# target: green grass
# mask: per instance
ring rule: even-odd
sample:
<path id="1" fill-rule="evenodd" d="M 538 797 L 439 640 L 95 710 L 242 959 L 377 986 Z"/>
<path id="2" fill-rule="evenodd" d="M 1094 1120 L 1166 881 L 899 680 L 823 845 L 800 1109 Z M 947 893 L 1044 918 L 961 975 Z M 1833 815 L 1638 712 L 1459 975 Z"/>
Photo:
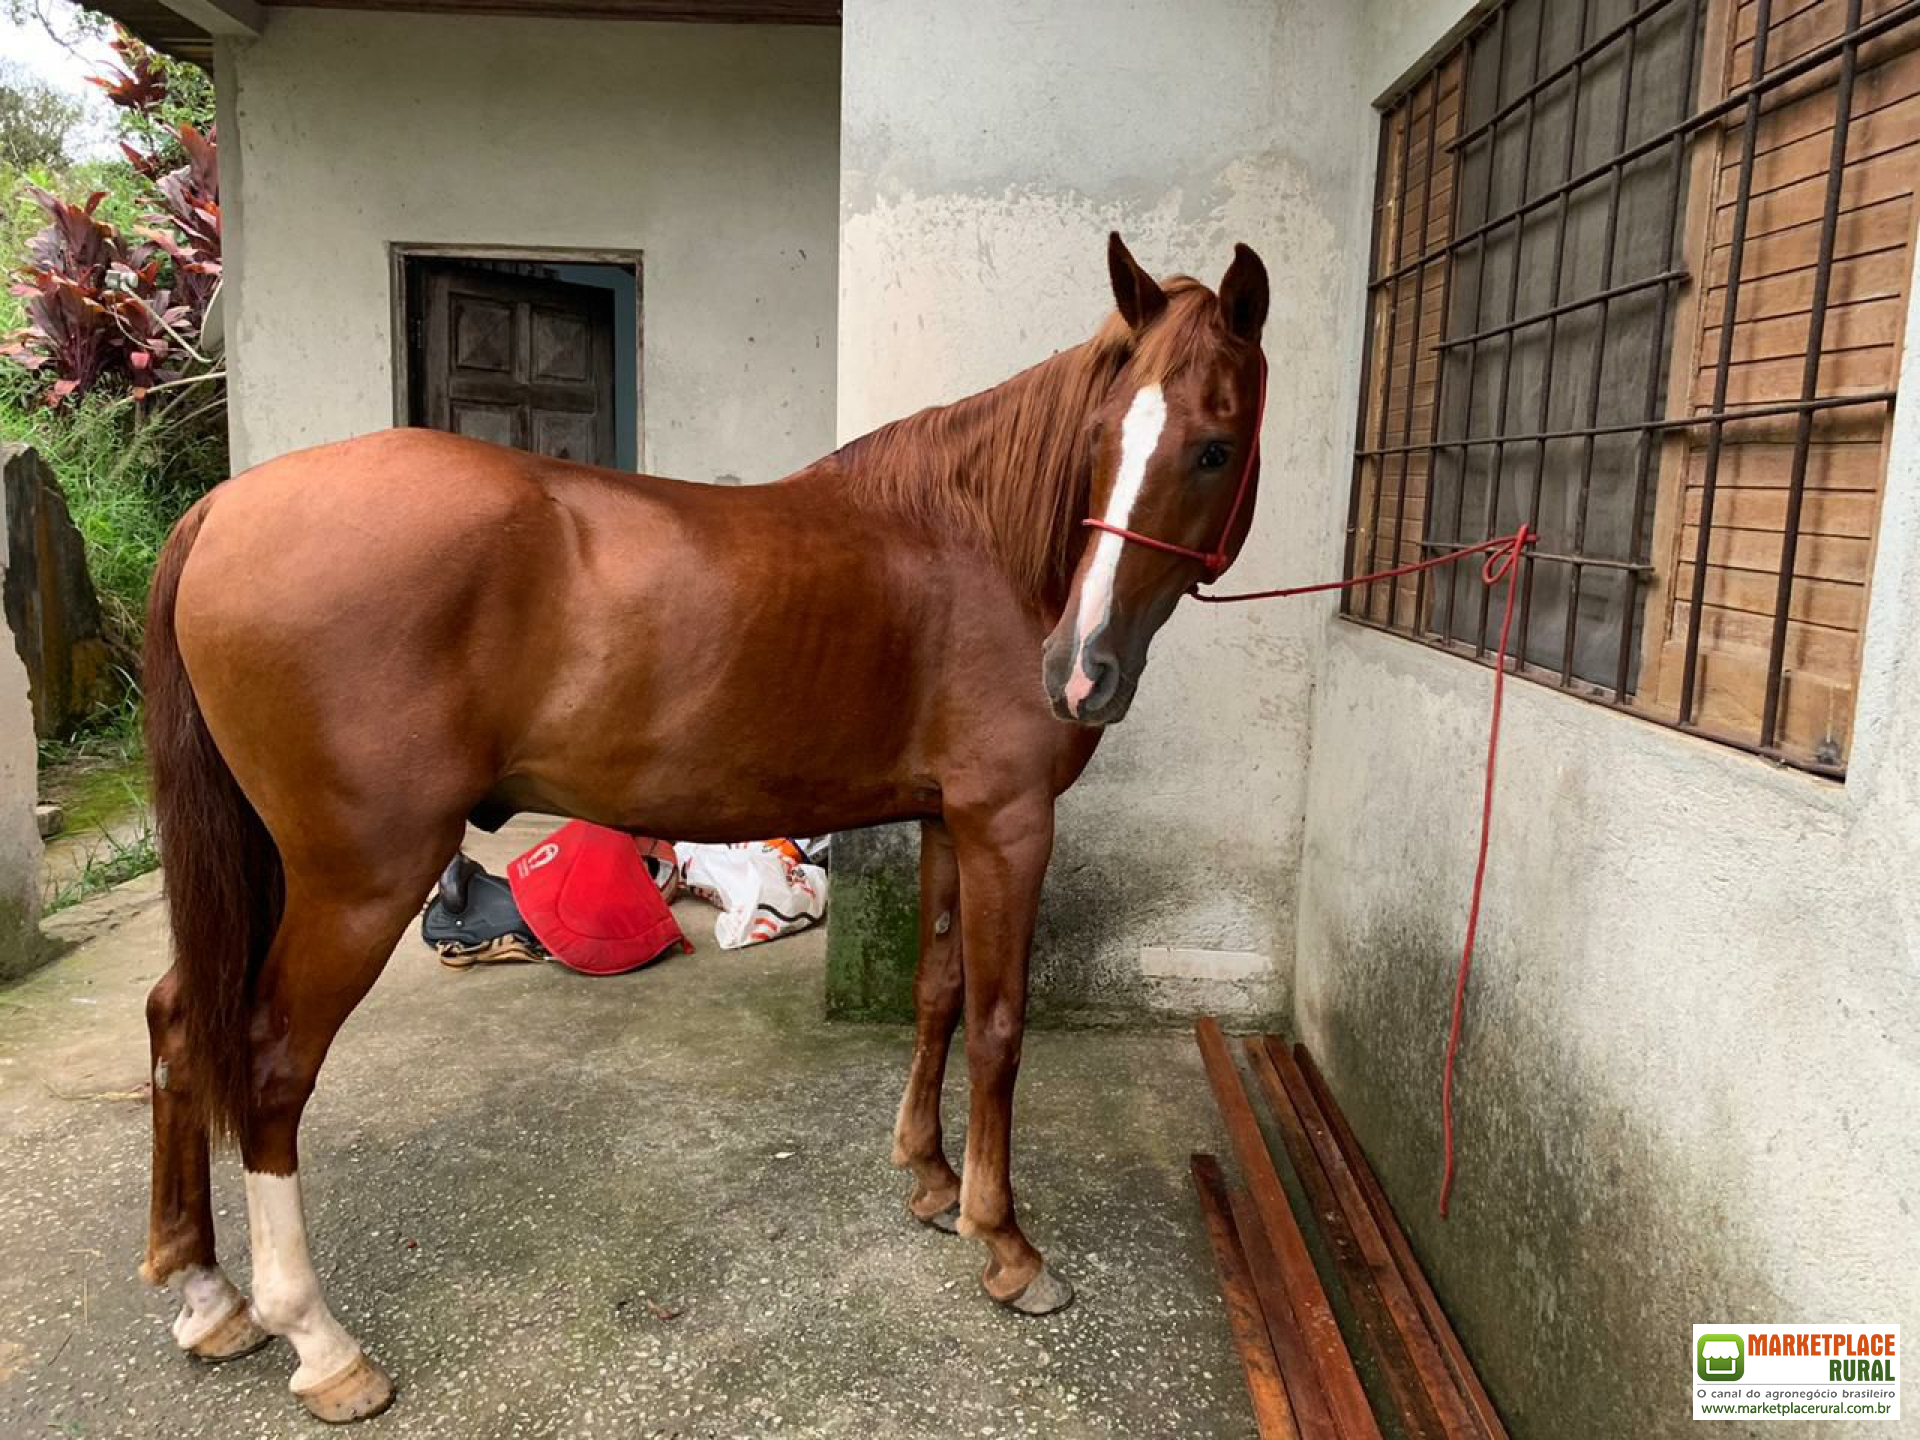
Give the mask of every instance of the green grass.
<path id="1" fill-rule="evenodd" d="M 151 816 L 142 811 L 138 825 L 131 833 L 102 830 L 88 847 L 80 873 L 53 890 L 45 899 L 41 913 L 51 915 L 160 867 L 157 839 Z"/>
<path id="2" fill-rule="evenodd" d="M 130 696 L 111 709 L 100 712 L 72 738 L 62 741 L 41 741 L 38 747 L 39 797 L 61 805 L 68 833 L 95 829 L 147 803 L 146 767 L 138 703 Z"/>
<path id="3" fill-rule="evenodd" d="M 97 716 L 70 740 L 41 742 L 39 749 L 39 789 L 41 797 L 62 806 L 64 830 L 49 843 L 57 849 L 80 852 L 80 870 L 47 891 L 42 909 L 53 913 L 157 867 L 159 860 L 149 803 L 148 781 L 138 704 L 131 698 Z"/>
<path id="4" fill-rule="evenodd" d="M 16 369 L 0 362 L 0 440 L 31 444 L 54 470 L 86 547 L 89 568 L 106 622 L 124 644 L 137 649 L 143 630 L 146 595 L 160 547 L 178 517 L 227 471 L 224 392 L 217 382 L 170 392 L 166 398 L 141 407 L 122 397 L 91 396 L 55 410 L 29 397 Z"/>

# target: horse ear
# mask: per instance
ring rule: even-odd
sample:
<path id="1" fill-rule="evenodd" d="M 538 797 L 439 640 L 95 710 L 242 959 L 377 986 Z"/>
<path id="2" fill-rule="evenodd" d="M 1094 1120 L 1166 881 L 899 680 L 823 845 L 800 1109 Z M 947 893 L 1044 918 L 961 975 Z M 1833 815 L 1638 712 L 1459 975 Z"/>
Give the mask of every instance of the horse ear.
<path id="1" fill-rule="evenodd" d="M 1134 332 L 1140 332 L 1163 312 L 1167 304 L 1166 295 L 1157 282 L 1138 265 L 1117 232 L 1110 232 L 1108 261 L 1114 297 L 1119 312 Z"/>
<path id="2" fill-rule="evenodd" d="M 1234 258 L 1222 280 L 1218 293 L 1223 315 L 1230 333 L 1244 340 L 1257 342 L 1267 316 L 1269 303 L 1269 282 L 1265 266 L 1256 253 L 1244 244 L 1236 244 Z"/>

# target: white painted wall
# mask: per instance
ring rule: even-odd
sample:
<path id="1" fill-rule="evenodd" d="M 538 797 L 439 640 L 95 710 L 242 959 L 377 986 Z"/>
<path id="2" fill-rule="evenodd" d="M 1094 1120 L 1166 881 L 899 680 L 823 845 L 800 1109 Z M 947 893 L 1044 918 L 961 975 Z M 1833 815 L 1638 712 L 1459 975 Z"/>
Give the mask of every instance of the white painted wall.
<path id="1" fill-rule="evenodd" d="M 1344 499 L 1328 481 L 1342 466 L 1357 377 L 1339 337 L 1357 333 L 1362 278 L 1350 262 L 1364 242 L 1365 182 L 1349 127 L 1363 111 L 1356 29 L 1342 8 L 1301 0 L 1180 0 L 1169 3 L 847 0 L 844 31 L 839 431 L 844 440 L 904 413 L 977 390 L 1088 336 L 1111 308 L 1104 238 L 1115 227 L 1154 273 L 1189 271 L 1216 285 L 1238 240 L 1259 250 L 1276 281 L 1266 343 L 1273 365 L 1258 517 L 1234 583 L 1328 575 L 1337 568 Z M 1311 605 L 1212 610 L 1183 606 L 1159 638 L 1136 704 L 1065 801 L 1034 973 L 1042 997 L 1070 1004 L 1232 1002 L 1242 1009 L 1283 1009 L 1304 798 L 1308 703 L 1322 623 Z M 1142 945 L 1278 956 L 1226 985 L 1141 967 Z"/>
<path id="2" fill-rule="evenodd" d="M 236 465 L 394 423 L 390 242 L 600 248 L 644 251 L 642 469 L 703 480 L 776 478 L 833 447 L 839 35 L 830 28 L 576 22 L 287 9 L 274 12 L 261 38 L 220 44 L 224 194 L 229 216 L 227 327 L 233 373 L 232 433 Z"/>
<path id="3" fill-rule="evenodd" d="M 44 958 L 45 950 L 37 925 L 41 906 L 41 844 L 35 819 L 37 792 L 37 751 L 28 675 L 5 617 L 0 615 L 0 983 L 25 973 Z M 8 557 L 4 490 L 0 488 L 0 581 L 4 581 Z M 11 447 L 0 447 L 0 459 L 11 452 Z"/>
<path id="4" fill-rule="evenodd" d="M 1473 861 L 1489 694 L 1486 669 L 1335 620 L 1327 622 L 1315 699 L 1297 944 L 1295 1021 L 1345 1104 L 1517 1435 L 1690 1435 L 1683 1357 L 1692 1322 L 1895 1318 L 1920 1312 L 1920 1139 L 1912 1122 L 1920 1080 L 1920 412 L 1901 407 L 1882 516 L 1853 753 L 1844 786 L 1792 772 L 1527 683 L 1508 686 L 1490 874 L 1457 1088 L 1461 1174 L 1450 1221 L 1434 1215 L 1440 1162 L 1438 1088 L 1450 992 Z M 1460 18 L 1461 5 L 1373 0 L 1363 92 L 1382 94 Z M 1920 376 L 1920 317 L 1913 318 L 1904 380 Z M 1768 1427 L 1779 1435 L 1842 1433 L 1831 1425 Z"/>
<path id="5" fill-rule="evenodd" d="M 1472 855 L 1487 696 L 1486 670 L 1336 620 L 1331 599 L 1178 614 L 1159 641 L 1137 705 L 1066 804 L 1036 978 L 1043 996 L 1078 1004 L 1190 999 L 1188 979 L 1253 1009 L 1284 1005 L 1327 1069 L 1518 1435 L 1690 1433 L 1680 1366 L 1693 1320 L 1897 1320 L 1920 1312 L 1920 1141 L 1911 1125 L 1920 1061 L 1920 418 L 1903 408 L 1887 487 L 1850 777 L 1835 787 L 1525 683 L 1510 687 L 1493 867 L 1460 1074 L 1461 1178 L 1453 1220 L 1436 1221 L 1438 1067 Z M 1370 107 L 1461 19 L 1461 0 L 1179 0 L 1175 3 L 847 0 L 839 226 L 810 178 L 831 170 L 830 41 L 803 33 L 539 25 L 277 12 L 263 41 L 223 53 L 243 164 L 236 441 L 249 456 L 388 422 L 386 240 L 632 245 L 647 249 L 649 466 L 675 473 L 771 475 L 829 446 L 834 249 L 839 252 L 839 436 L 993 382 L 1091 331 L 1106 308 L 1103 235 L 1118 226 L 1148 266 L 1217 278 L 1236 238 L 1259 248 L 1275 278 L 1263 503 L 1234 583 L 1285 583 L 1337 570 L 1357 391 L 1375 117 Z M 1194 949 L 1277 956 L 1265 980 L 1221 986 Z M 503 150 L 467 146 L 469 123 L 500 135 Z M 752 207 L 781 193 L 784 231 Z"/>

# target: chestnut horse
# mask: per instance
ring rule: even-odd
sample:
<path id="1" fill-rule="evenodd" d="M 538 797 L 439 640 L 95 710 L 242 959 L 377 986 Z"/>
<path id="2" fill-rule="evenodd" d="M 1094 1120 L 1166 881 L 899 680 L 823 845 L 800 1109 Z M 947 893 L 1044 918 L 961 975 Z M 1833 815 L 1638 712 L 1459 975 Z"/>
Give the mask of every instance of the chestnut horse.
<path id="1" fill-rule="evenodd" d="M 1201 547 L 1236 554 L 1251 520 L 1268 277 L 1253 252 L 1239 246 L 1217 294 L 1184 276 L 1156 284 L 1113 236 L 1108 252 L 1117 312 L 1094 337 L 979 395 L 887 425 L 775 485 L 729 489 L 609 472 L 427 431 L 396 430 L 277 458 L 224 483 L 187 512 L 165 545 L 152 589 L 145 665 L 148 739 L 174 941 L 174 964 L 150 994 L 154 1137 L 148 1280 L 182 1287 L 176 1343 L 210 1361 L 286 1336 L 299 1354 L 291 1388 L 320 1419 L 358 1419 L 390 1403 L 392 1383 L 329 1312 L 308 1254 L 297 1168 L 297 1126 L 330 1042 L 377 977 L 471 820 L 490 827 L 523 810 L 701 842 L 826 832 L 912 818 L 922 823 L 917 1031 L 892 1157 L 912 1172 L 911 1215 L 984 1243 L 986 1293 L 1024 1314 L 1060 1309 L 1073 1295 L 1017 1226 L 1009 1172 L 1011 1107 L 1024 1025 L 1029 950 L 1057 800 L 1129 705 L 1154 632 L 1205 570 Z M 209 1188 L 210 1139 L 239 1141 L 253 1254 L 251 1306 L 217 1264 Z M 939 1098 L 951 1037 L 964 1006 L 971 1105 L 962 1179 L 943 1152 Z M 794 745 L 792 716 L 810 716 L 804 745 Z"/>

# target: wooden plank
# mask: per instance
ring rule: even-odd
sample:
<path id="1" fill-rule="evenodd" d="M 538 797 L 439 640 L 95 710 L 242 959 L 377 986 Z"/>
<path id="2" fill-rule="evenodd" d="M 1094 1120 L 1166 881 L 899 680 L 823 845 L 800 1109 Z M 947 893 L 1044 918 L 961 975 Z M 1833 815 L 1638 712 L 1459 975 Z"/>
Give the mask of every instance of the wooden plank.
<path id="1" fill-rule="evenodd" d="M 1770 17 L 1770 33 L 1777 33 L 1785 23 L 1816 10 L 1821 6 L 1828 6 L 1843 16 L 1843 0 L 1777 0 Z M 1734 35 L 1741 41 L 1751 41 L 1757 30 L 1757 0 L 1740 0 Z M 1902 0 L 1863 0 L 1862 20 L 1870 20 L 1889 9 Z"/>
<path id="2" fill-rule="evenodd" d="M 1823 0 L 1820 4 L 1810 5 L 1770 23 L 1766 60 L 1769 71 L 1774 70 L 1839 37 L 1845 24 L 1844 0 Z M 1743 81 L 1751 72 L 1754 23 L 1749 21 L 1747 37 L 1736 42 L 1731 69 Z M 1862 8 L 1862 20 L 1869 20 L 1891 8 L 1899 0 L 1869 0 Z"/>
<path id="3" fill-rule="evenodd" d="M 1837 629 L 1858 630 L 1864 618 L 1864 588 L 1858 583 L 1796 577 L 1789 605 L 1790 619 Z M 1772 615 L 1777 593 L 1775 571 L 1733 570 L 1709 566 L 1702 606 Z M 1683 598 L 1691 595 L 1693 565 L 1689 559 L 1678 567 L 1675 586 Z M 1675 602 L 1677 615 L 1683 600 Z M 1669 632 L 1663 630 L 1656 641 Z"/>
<path id="4" fill-rule="evenodd" d="M 1278 1362 L 1230 1210 L 1230 1197 L 1216 1157 L 1195 1153 L 1189 1162 L 1202 1215 L 1220 1274 L 1221 1290 L 1230 1326 L 1246 1375 L 1248 1390 L 1261 1440 L 1299 1440 L 1300 1434 L 1282 1382 Z"/>
<path id="5" fill-rule="evenodd" d="M 1442 1436 L 1449 1440 L 1476 1436 L 1410 1301 L 1396 1309 L 1404 1294 L 1393 1295 L 1398 1283 L 1392 1262 L 1364 1215 L 1356 1220 L 1338 1187 L 1333 1166 L 1328 1163 L 1269 1051 L 1272 1036 L 1263 1043 L 1250 1036 L 1242 1042 L 1247 1064 L 1279 1125 L 1293 1163 L 1338 1262 L 1348 1294 L 1365 1329 L 1409 1437 Z"/>
<path id="6" fill-rule="evenodd" d="M 1830 492 L 1809 485 L 1805 492 L 1799 528 L 1803 537 L 1812 535 L 1864 539 L 1872 534 L 1880 507 L 1877 492 L 1846 491 Z M 1727 485 L 1724 471 L 1717 488 L 1714 521 L 1715 529 L 1755 531 L 1770 535 L 1777 541 L 1784 528 L 1787 501 L 1786 486 L 1741 488 Z M 1686 500 L 1685 525 L 1697 525 L 1701 501 L 1700 490 L 1690 487 Z M 1808 481 L 1816 477 L 1810 456 Z"/>
<path id="7" fill-rule="evenodd" d="M 1259 1217 L 1261 1234 L 1251 1242 L 1255 1250 L 1262 1240 L 1270 1244 L 1285 1284 L 1285 1295 L 1326 1395 L 1327 1406 L 1341 1440 L 1379 1440 L 1380 1433 L 1334 1315 L 1298 1226 L 1217 1021 L 1205 1016 L 1196 1023 L 1196 1035 L 1207 1074 L 1246 1183 L 1250 1203 Z"/>
<path id="8" fill-rule="evenodd" d="M 1801 81 L 1779 88 L 1763 121 L 1762 149 L 1770 150 L 1813 134 L 1829 132 L 1835 111 L 1833 75 L 1831 69 L 1818 69 Z M 1920 89 L 1914 78 L 1920 71 L 1920 49 L 1907 48 L 1889 56 L 1881 63 L 1863 65 L 1857 70 L 1849 119 L 1867 116 Z"/>
<path id="9" fill-rule="evenodd" d="M 1816 441 L 1809 453 L 1805 482 L 1809 492 L 1879 494 L 1883 471 L 1880 442 L 1877 436 L 1867 439 L 1839 442 Z M 1789 485 L 1793 459 L 1792 422 L 1790 415 L 1775 442 L 1746 441 L 1723 449 L 1717 487 L 1722 488 L 1776 489 Z M 1697 467 L 1703 460 L 1698 447 L 1688 455 L 1689 467 Z M 1760 422 L 1747 422 L 1734 433 L 1756 428 Z"/>
<path id="10" fill-rule="evenodd" d="M 1292 1053 L 1318 1114 L 1335 1141 L 1413 1299 L 1457 1383 L 1466 1404 L 1487 1440 L 1507 1440 L 1507 1433 L 1497 1411 L 1459 1341 L 1358 1142 L 1305 1045 L 1295 1045 Z"/>
<path id="11" fill-rule="evenodd" d="M 1775 742 L 1781 749 L 1805 759 L 1829 764 L 1843 758 L 1850 739 L 1854 694 L 1850 679 L 1837 679 L 1812 672 L 1784 673 Z M 1742 648 L 1710 650 L 1702 646 L 1694 723 L 1704 730 L 1753 741 L 1759 733 L 1769 655 L 1765 650 Z M 1669 655 L 1663 669 L 1664 689 L 1636 705 L 1672 716 L 1677 712 L 1683 634 L 1668 643 Z"/>
<path id="12" fill-rule="evenodd" d="M 1752 175 L 1752 193 L 1756 196 L 1785 189 L 1818 176 L 1823 185 L 1832 161 L 1832 106 L 1829 102 L 1825 124 L 1794 140 L 1783 143 L 1774 140 L 1772 147 L 1756 154 Z M 1920 96 L 1910 94 L 1868 114 L 1850 118 L 1847 140 L 1846 164 L 1851 167 L 1909 145 L 1920 138 Z M 1737 159 L 1725 168 L 1737 171 Z M 1810 100 L 1803 108 L 1813 110 L 1817 108 Z"/>
<path id="13" fill-rule="evenodd" d="M 1906 259 L 1914 232 L 1912 195 L 1898 196 L 1837 215 L 1831 264 L 1829 305 L 1845 305 L 1903 294 L 1908 277 Z M 1813 213 L 1801 224 L 1766 235 L 1752 237 L 1743 256 L 1739 321 L 1807 310 L 1816 273 L 1821 217 Z M 1716 237 L 1716 249 L 1705 263 L 1703 289 L 1715 298 L 1713 317 L 1719 319 L 1727 270 L 1728 247 Z"/>
<path id="14" fill-rule="evenodd" d="M 1897 381 L 1900 355 L 1890 345 L 1821 355 L 1816 395 L 1825 397 L 1892 389 Z M 1733 363 L 1729 371 L 1726 401 L 1728 408 L 1797 402 L 1801 398 L 1804 364 L 1802 357 Z M 1712 368 L 1704 367 L 1698 377 L 1692 402 L 1702 414 L 1710 408 L 1714 389 Z"/>
<path id="15" fill-rule="evenodd" d="M 1339 1428 L 1329 1412 L 1322 1379 L 1315 1366 L 1312 1351 L 1288 1302 L 1286 1278 L 1258 1213 L 1246 1189 L 1237 1188 L 1230 1192 L 1230 1213 L 1239 1236 L 1297 1426 L 1304 1440 L 1341 1440 Z"/>
<path id="16" fill-rule="evenodd" d="M 1789 622 L 1782 665 L 1789 671 L 1815 673 L 1841 682 L 1850 678 L 1857 638 L 1852 630 Z M 1702 645 L 1710 642 L 1715 650 L 1748 649 L 1763 655 L 1770 650 L 1773 614 L 1702 606 Z M 1674 619 L 1677 634 L 1684 635 L 1692 607 L 1684 602 L 1676 607 Z"/>
<path id="17" fill-rule="evenodd" d="M 1450 1440 L 1476 1440 L 1481 1434 L 1388 1245 L 1293 1058 L 1277 1035 L 1266 1037 L 1267 1068 L 1311 1146 L 1369 1268 L 1383 1304 L 1444 1435 Z"/>
<path id="18" fill-rule="evenodd" d="M 1841 184 L 1839 210 L 1840 214 L 1913 193 L 1920 162 L 1920 151 L 1911 143 L 1844 168 Z M 1828 176 L 1823 168 L 1821 172 L 1767 193 L 1752 196 L 1748 210 L 1748 240 L 1807 223 L 1823 213 Z M 1715 234 L 1725 233 L 1730 226 L 1735 200 L 1730 194 L 1715 215 Z"/>
<path id="19" fill-rule="evenodd" d="M 1901 297 L 1890 296 L 1854 304 L 1830 304 L 1826 314 L 1822 341 L 1823 353 L 1892 346 L 1899 335 L 1905 305 Z M 1735 325 L 1733 355 L 1736 363 L 1793 357 L 1804 360 L 1810 336 L 1811 312 L 1803 311 L 1761 319 L 1741 318 Z M 1721 327 L 1717 322 L 1705 331 L 1708 350 L 1717 351 Z"/>
<path id="20" fill-rule="evenodd" d="M 1868 545 L 1864 538 L 1802 535 L 1795 553 L 1795 576 L 1853 583 L 1864 583 Z M 1706 560 L 1709 567 L 1777 574 L 1781 547 L 1780 533 L 1725 529 L 1719 521 L 1716 495 L 1716 517 L 1709 536 Z M 1697 555 L 1698 525 L 1690 523 L 1682 526 L 1681 553 L 1690 557 Z"/>
<path id="21" fill-rule="evenodd" d="M 1686 439 L 1672 434 L 1661 442 L 1657 455 L 1653 496 L 1653 528 L 1649 554 L 1654 566 L 1643 598 L 1638 675 L 1632 688 L 1638 692 L 1657 688 L 1662 652 L 1659 641 L 1675 598 L 1673 579 L 1686 471 Z M 1722 186 L 1721 159 L 1725 152 L 1725 133 L 1719 130 L 1697 134 L 1688 152 L 1680 259 L 1688 270 L 1700 275 L 1713 250 L 1715 205 Z M 1724 304 L 1703 286 L 1683 286 L 1673 307 L 1671 351 L 1663 413 L 1668 416 L 1685 414 L 1705 354 L 1700 343 L 1702 331 L 1711 316 L 1721 314 Z M 1737 83 L 1730 65 L 1737 8 L 1733 0 L 1707 0 L 1696 100 L 1723 96 Z"/>

